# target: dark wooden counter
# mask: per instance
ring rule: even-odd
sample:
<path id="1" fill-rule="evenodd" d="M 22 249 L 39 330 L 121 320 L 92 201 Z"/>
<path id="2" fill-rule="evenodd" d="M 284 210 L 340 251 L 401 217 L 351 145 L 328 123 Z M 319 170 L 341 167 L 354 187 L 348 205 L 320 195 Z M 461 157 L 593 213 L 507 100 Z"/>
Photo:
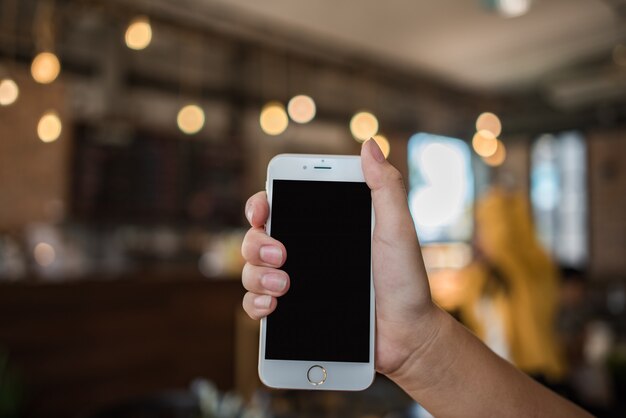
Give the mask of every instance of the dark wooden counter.
<path id="1" fill-rule="evenodd" d="M 196 377 L 204 377 L 213 381 L 224 391 L 234 387 L 234 318 L 244 292 L 238 280 L 211 281 L 199 279 L 144 279 L 139 280 L 81 281 L 58 284 L 0 284 L 0 346 L 10 351 L 10 363 L 22 373 L 27 389 L 27 416 L 72 417 L 119 400 L 169 389 L 184 388 Z"/>

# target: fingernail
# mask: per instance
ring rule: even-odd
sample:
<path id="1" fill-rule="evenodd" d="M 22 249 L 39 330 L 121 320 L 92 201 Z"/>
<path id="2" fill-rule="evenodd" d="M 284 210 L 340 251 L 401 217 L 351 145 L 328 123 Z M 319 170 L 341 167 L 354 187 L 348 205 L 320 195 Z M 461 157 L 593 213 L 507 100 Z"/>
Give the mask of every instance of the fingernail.
<path id="1" fill-rule="evenodd" d="M 268 295 L 260 295 L 255 298 L 253 303 L 256 308 L 261 309 L 266 309 L 270 307 L 272 297 Z"/>
<path id="2" fill-rule="evenodd" d="M 269 273 L 261 276 L 261 283 L 263 287 L 269 290 L 276 291 L 282 291 L 286 287 L 287 281 L 283 275 L 274 273 Z"/>
<path id="3" fill-rule="evenodd" d="M 246 217 L 251 224 L 253 216 L 254 212 L 254 208 L 251 204 L 246 210 Z"/>
<path id="4" fill-rule="evenodd" d="M 273 246 L 267 245 L 261 247 L 260 252 L 260 258 L 265 262 L 274 265 L 278 265 L 282 264 L 283 256 L 282 252 L 280 248 Z"/>
<path id="5" fill-rule="evenodd" d="M 383 163 L 385 160 L 384 154 L 383 154 L 375 140 L 372 138 L 366 142 L 371 142 L 369 145 L 369 149 L 370 153 L 375 160 L 380 163 Z"/>

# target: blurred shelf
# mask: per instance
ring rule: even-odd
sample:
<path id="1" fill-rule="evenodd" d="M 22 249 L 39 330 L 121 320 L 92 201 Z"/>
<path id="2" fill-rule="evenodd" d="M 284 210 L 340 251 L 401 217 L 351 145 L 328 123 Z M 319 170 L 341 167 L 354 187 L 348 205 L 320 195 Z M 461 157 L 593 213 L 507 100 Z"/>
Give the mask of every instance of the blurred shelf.
<path id="1" fill-rule="evenodd" d="M 20 282 L 0 286 L 0 346 L 8 350 L 10 363 L 24 378 L 28 395 L 26 416 L 71 417 L 82 411 L 130 398 L 168 389 L 185 388 L 195 377 L 204 377 L 215 382 L 221 390 L 231 390 L 234 386 L 235 314 L 240 308 L 244 291 L 239 280 L 206 280 L 187 272 L 178 274 L 146 272 L 123 281 L 93 278 L 58 283 Z"/>

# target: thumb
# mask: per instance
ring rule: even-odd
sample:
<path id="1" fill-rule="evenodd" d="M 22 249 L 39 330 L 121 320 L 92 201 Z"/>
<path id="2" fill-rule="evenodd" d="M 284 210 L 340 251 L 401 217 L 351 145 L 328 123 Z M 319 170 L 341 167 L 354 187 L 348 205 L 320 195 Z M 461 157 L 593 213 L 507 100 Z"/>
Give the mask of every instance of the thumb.
<path id="1" fill-rule="evenodd" d="M 361 153 L 362 168 L 366 182 L 371 191 L 375 217 L 375 225 L 372 244 L 372 261 L 375 287 L 376 291 L 377 316 L 379 320 L 387 320 L 397 324 L 403 321 L 411 321 L 431 303 L 428 281 L 414 224 L 409 211 L 406 192 L 401 173 L 387 161 L 374 140 L 369 140 L 363 145 Z"/>
<path id="2" fill-rule="evenodd" d="M 417 241 L 414 224 L 408 206 L 406 190 L 400 172 L 386 160 L 382 152 L 374 140 L 369 140 L 364 143 L 361 150 L 362 168 L 366 182 L 371 191 L 375 215 L 375 236 L 384 242 L 393 243 L 400 239 L 411 240 L 413 244 Z M 397 243 L 403 246 L 404 243 Z"/>

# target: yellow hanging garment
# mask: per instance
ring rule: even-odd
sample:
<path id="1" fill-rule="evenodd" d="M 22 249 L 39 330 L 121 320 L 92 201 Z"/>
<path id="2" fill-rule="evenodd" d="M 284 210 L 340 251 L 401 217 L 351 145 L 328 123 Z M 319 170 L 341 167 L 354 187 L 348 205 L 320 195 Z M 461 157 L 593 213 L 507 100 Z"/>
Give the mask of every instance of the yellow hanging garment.
<path id="1" fill-rule="evenodd" d="M 560 379 L 564 371 L 563 363 L 557 346 L 554 325 L 557 306 L 558 278 L 556 268 L 537 240 L 533 228 L 527 199 L 522 194 L 510 194 L 495 188 L 478 202 L 476 212 L 476 239 L 478 256 L 476 261 L 460 272 L 465 283 L 465 296 L 459 308 L 461 318 L 483 341 L 487 336 L 484 320 L 478 313 L 479 304 L 486 298 L 491 302 L 503 325 L 511 360 L 522 370 L 531 374 L 540 374 L 552 379 Z"/>

